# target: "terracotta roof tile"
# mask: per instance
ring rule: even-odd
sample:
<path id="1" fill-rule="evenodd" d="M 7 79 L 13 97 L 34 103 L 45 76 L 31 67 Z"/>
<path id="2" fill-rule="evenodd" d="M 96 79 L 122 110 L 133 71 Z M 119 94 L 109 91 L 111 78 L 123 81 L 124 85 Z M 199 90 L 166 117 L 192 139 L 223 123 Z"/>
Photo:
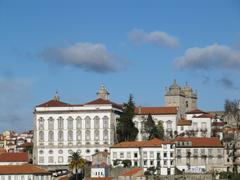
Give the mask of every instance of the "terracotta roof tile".
<path id="1" fill-rule="evenodd" d="M 114 107 L 120 109 L 122 109 L 122 106 L 121 105 L 110 101 L 111 100 L 107 100 L 100 98 L 97 99 L 86 103 L 86 105 L 100 105 L 98 104 L 102 105 L 105 104 L 110 104 Z"/>
<path id="2" fill-rule="evenodd" d="M 142 115 L 149 115 L 147 114 L 155 115 L 170 114 L 177 114 L 177 107 L 144 107 L 138 106 L 140 107 L 136 107 L 135 110 L 135 114 Z"/>
<path id="3" fill-rule="evenodd" d="M 186 113 L 187 114 L 202 114 L 207 113 L 199 109 L 195 109 L 193 110 L 192 110 Z"/>
<path id="4" fill-rule="evenodd" d="M 190 142 L 188 141 L 192 142 L 192 147 L 223 147 L 223 146 L 220 140 L 216 137 L 207 138 L 205 137 L 178 137 L 174 140 L 177 142 L 187 142 L 185 141 Z"/>
<path id="5" fill-rule="evenodd" d="M 17 174 L 52 174 L 50 173 L 46 170 L 42 168 L 28 164 L 23 164 L 25 165 L 1 165 L 0 168 L 0 174 L 2 175 L 6 174 L 4 175 Z"/>
<path id="6" fill-rule="evenodd" d="M 51 100 L 49 101 L 44 103 L 36 106 L 37 107 L 67 107 L 72 105 L 56 100 Z"/>
<path id="7" fill-rule="evenodd" d="M 24 152 L 20 152 L 22 153 L 4 153 L 0 155 L 0 162 L 28 162 L 28 153 Z"/>
<path id="8" fill-rule="evenodd" d="M 211 118 L 211 119 L 215 117 L 214 115 L 206 113 L 202 114 L 198 116 L 193 116 L 193 118 Z"/>
<path id="9" fill-rule="evenodd" d="M 125 172 L 120 176 L 132 176 L 140 171 L 143 171 L 143 168 L 135 167 L 137 168 L 134 168 L 131 170 Z"/>
<path id="10" fill-rule="evenodd" d="M 170 141 L 165 141 L 155 138 L 154 139 L 147 141 L 127 141 L 116 144 L 111 147 L 114 148 L 131 148 L 146 147 L 161 147 L 162 144 L 170 144 L 174 143 Z"/>

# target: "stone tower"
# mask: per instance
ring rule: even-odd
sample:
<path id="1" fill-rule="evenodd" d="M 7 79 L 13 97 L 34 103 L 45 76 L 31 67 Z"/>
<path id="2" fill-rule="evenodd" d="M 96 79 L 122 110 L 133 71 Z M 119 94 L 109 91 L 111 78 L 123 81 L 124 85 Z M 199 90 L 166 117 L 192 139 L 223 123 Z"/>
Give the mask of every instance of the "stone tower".
<path id="1" fill-rule="evenodd" d="M 179 109 L 181 115 L 183 115 L 187 112 L 193 110 L 197 108 L 197 94 L 193 92 L 192 88 L 186 83 L 185 86 L 181 87 L 178 85 L 177 84 L 175 79 L 170 87 L 166 87 L 165 92 L 165 105 L 168 106 L 177 106 Z"/>
<path id="2" fill-rule="evenodd" d="M 108 100 L 109 98 L 110 93 L 108 92 L 104 85 L 101 85 L 99 91 L 97 93 L 97 98 L 99 98 L 103 99 Z"/>

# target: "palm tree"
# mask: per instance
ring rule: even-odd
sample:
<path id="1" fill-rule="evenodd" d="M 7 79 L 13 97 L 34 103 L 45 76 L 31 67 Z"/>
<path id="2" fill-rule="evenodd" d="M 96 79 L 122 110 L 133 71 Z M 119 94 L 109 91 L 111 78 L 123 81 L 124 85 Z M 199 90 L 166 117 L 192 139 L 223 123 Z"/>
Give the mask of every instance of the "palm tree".
<path id="1" fill-rule="evenodd" d="M 75 169 L 76 176 L 76 180 L 77 180 L 77 174 L 79 169 L 81 169 L 81 173 L 82 172 L 82 168 L 83 170 L 85 164 L 85 160 L 82 158 L 78 152 L 73 152 L 70 157 L 70 159 L 69 168 L 74 171 Z"/>

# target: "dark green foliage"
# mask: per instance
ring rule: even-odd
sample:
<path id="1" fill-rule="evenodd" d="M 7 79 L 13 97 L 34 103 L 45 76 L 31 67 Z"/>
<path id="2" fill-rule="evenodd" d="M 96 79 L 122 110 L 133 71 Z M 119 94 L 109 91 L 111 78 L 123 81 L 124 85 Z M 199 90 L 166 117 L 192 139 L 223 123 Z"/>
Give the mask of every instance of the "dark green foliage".
<path id="1" fill-rule="evenodd" d="M 118 142 L 127 141 L 133 141 L 135 140 L 138 133 L 138 129 L 135 126 L 133 122 L 133 118 L 135 114 L 134 112 L 135 108 L 135 105 L 133 100 L 133 96 L 131 94 L 127 103 L 124 103 L 123 107 L 123 111 L 120 117 L 117 121 L 117 136 Z"/>
<path id="2" fill-rule="evenodd" d="M 127 160 L 123 160 L 122 163 L 124 166 L 125 167 L 131 167 L 131 160 L 125 159 Z"/>
<path id="3" fill-rule="evenodd" d="M 164 137 L 164 130 L 163 125 L 161 121 L 158 122 L 156 128 L 157 126 L 157 130 L 159 135 L 159 139 L 162 139 L 163 141 Z"/>
<path id="4" fill-rule="evenodd" d="M 149 114 L 146 121 L 144 123 L 144 129 L 145 131 L 148 135 L 148 139 L 150 140 L 154 138 L 160 138 L 160 135 L 156 125 L 155 124 L 154 120 L 152 118 L 151 114 Z"/>

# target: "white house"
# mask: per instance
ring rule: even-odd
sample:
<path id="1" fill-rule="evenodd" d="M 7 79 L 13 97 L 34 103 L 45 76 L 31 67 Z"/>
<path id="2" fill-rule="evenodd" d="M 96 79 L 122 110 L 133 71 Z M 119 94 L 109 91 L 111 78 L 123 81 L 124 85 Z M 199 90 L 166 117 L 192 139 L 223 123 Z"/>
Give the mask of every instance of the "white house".
<path id="1" fill-rule="evenodd" d="M 144 168 L 145 170 L 150 167 L 154 167 L 153 166 L 157 168 L 159 174 L 164 175 L 173 175 L 175 171 L 174 169 L 175 167 L 175 143 L 170 141 L 163 141 L 159 139 L 151 139 L 153 140 L 145 141 L 134 141 L 122 142 L 111 146 L 110 150 L 110 154 L 111 164 L 114 165 L 118 164 L 123 162 L 123 160 L 130 160 L 131 162 L 131 166 L 140 167 Z"/>
<path id="2" fill-rule="evenodd" d="M 115 136 L 116 119 L 122 111 L 121 106 L 113 102 L 108 99 L 108 93 L 104 86 L 101 87 L 97 94 L 97 99 L 87 103 L 81 104 L 70 104 L 61 102 L 58 96 L 56 96 L 51 100 L 35 107 L 34 112 L 34 120 L 35 124 L 34 131 L 34 155 L 33 160 L 34 164 L 51 166 L 52 165 L 68 165 L 69 157 L 73 152 L 79 152 L 82 157 L 87 160 L 91 160 L 91 156 L 98 151 L 108 151 L 110 146 L 114 144 Z"/>
<path id="3" fill-rule="evenodd" d="M 53 180 L 52 174 L 46 170 L 42 168 L 28 164 L 23 164 L 25 165 L 0 165 L 0 180 Z"/>
<path id="4" fill-rule="evenodd" d="M 138 137 L 137 135 L 137 140 L 145 140 L 148 138 L 144 130 L 144 121 L 146 121 L 149 114 L 151 115 L 156 125 L 160 120 L 163 125 L 165 136 L 169 137 L 173 137 L 174 132 L 178 129 L 177 128 L 176 124 L 179 117 L 179 113 L 177 107 L 145 107 L 139 106 L 135 108 L 135 117 L 133 118 L 133 122 L 134 122 L 136 127 L 138 128 L 139 132 Z"/>

